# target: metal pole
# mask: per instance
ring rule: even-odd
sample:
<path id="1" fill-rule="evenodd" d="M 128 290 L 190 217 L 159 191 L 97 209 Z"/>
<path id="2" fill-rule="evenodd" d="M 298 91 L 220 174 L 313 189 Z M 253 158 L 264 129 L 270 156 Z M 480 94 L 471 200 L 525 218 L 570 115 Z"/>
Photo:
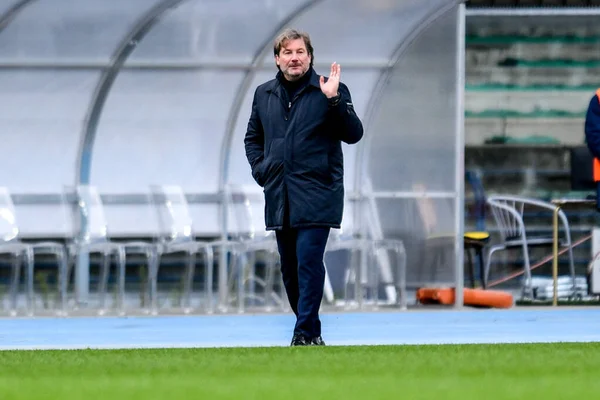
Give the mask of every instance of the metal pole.
<path id="1" fill-rule="evenodd" d="M 455 124 L 456 146 L 455 188 L 456 192 L 455 199 L 455 231 L 456 235 L 455 242 L 455 308 L 462 308 L 464 301 L 464 271 L 463 263 L 464 209 L 464 113 L 465 62 L 465 4 L 459 4 L 457 12 L 456 43 L 457 56 L 456 57 L 456 109 Z"/>
<path id="2" fill-rule="evenodd" d="M 553 213 L 553 261 L 552 265 L 553 281 L 553 306 L 557 307 L 558 299 L 557 287 L 558 267 L 558 214 L 561 206 L 556 206 Z"/>

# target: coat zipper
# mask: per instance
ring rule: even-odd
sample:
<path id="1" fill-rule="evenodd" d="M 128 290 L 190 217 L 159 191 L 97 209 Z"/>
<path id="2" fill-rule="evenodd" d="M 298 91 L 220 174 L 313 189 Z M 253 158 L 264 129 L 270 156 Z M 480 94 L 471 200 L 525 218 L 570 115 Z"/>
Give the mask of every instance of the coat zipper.
<path id="1" fill-rule="evenodd" d="M 288 175 L 285 170 L 285 156 L 284 158 L 284 193 L 284 207 L 286 206 L 285 205 L 288 201 L 287 183 Z M 291 110 L 293 100 L 294 102 L 306 89 L 306 87 L 303 87 L 294 97 L 294 98 L 288 101 L 288 112 L 292 111 Z M 290 139 L 292 142 L 292 148 L 293 150 L 294 140 L 293 134 Z M 290 154 L 290 158 L 289 163 L 293 163 L 293 158 Z M 290 225 L 291 223 L 291 215 L 287 215 L 290 220 Z M 291 118 L 290 114 L 288 117 Z M 289 213 L 289 209 L 288 207 L 288 211 Z M 285 216 L 285 211 L 284 214 Z"/>

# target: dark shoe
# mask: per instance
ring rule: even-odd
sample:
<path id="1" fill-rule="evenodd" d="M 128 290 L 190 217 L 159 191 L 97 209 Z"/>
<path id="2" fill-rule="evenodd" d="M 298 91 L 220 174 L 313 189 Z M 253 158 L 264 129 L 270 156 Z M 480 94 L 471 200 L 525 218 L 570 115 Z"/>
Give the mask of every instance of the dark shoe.
<path id="1" fill-rule="evenodd" d="M 301 334 L 294 334 L 294 335 L 291 342 L 291 346 L 307 346 L 312 344 L 311 340 L 308 339 L 308 338 Z"/>
<path id="2" fill-rule="evenodd" d="M 319 337 L 316 337 L 311 340 L 311 344 L 314 345 L 321 346 L 325 346 L 325 343 L 321 336 L 317 336 Z"/>

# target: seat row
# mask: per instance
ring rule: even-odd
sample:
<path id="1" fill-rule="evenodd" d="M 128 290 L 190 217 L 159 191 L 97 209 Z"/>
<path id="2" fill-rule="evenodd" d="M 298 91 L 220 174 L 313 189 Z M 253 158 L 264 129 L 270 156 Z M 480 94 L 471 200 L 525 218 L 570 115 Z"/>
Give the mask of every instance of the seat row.
<path id="1" fill-rule="evenodd" d="M 62 205 L 72 211 L 78 229 L 66 243 L 57 241 L 27 242 L 20 239 L 16 212 L 8 189 L 0 186 L 0 236 L 0 253 L 11 256 L 11 274 L 9 296 L 10 313 L 15 316 L 19 307 L 19 290 L 22 271 L 25 276 L 26 314 L 33 315 L 36 311 L 36 297 L 34 286 L 35 257 L 42 255 L 54 256 L 57 266 L 58 314 L 66 315 L 74 308 L 89 307 L 89 256 L 93 253 L 100 255 L 100 263 L 95 306 L 102 315 L 110 310 L 107 300 L 109 277 L 112 265 L 116 266 L 116 291 L 114 308 L 122 315 L 126 312 L 125 282 L 127 262 L 130 255 L 142 256 L 148 267 L 144 284 L 145 312 L 155 315 L 158 311 L 158 274 L 163 255 L 181 252 L 184 256 L 182 282 L 182 312 L 194 312 L 192 301 L 196 262 L 199 256 L 205 269 L 201 305 L 203 312 L 244 312 L 249 305 L 259 305 L 262 310 L 287 309 L 287 300 L 278 279 L 279 275 L 277 245 L 272 232 L 253 230 L 251 196 L 239 188 L 229 186 L 223 196 L 223 205 L 227 207 L 237 229 L 214 240 L 199 240 L 195 237 L 193 223 L 186 197 L 181 187 L 172 185 L 150 186 L 149 199 L 157 217 L 160 233 L 148 241 L 117 241 L 110 238 L 102 200 L 97 188 L 90 185 L 81 185 L 72 189 L 72 193 L 65 193 Z M 350 298 L 361 308 L 366 297 L 365 288 L 370 288 L 371 298 L 377 303 L 381 283 L 391 292 L 394 303 L 405 306 L 405 254 L 402 242 L 393 240 L 366 239 L 333 230 L 326 252 L 345 250 L 361 255 L 346 266 L 343 297 L 348 305 Z M 331 283 L 327 275 L 324 299 L 333 305 L 336 301 Z M 257 259 L 260 255 L 264 259 L 265 271 L 259 275 L 256 270 Z M 390 275 L 390 251 L 397 258 L 396 271 Z M 75 195 L 75 202 L 67 202 L 68 195 Z M 378 271 L 387 266 L 382 277 Z M 71 280 L 75 283 L 73 290 L 69 290 Z M 216 263 L 218 277 L 213 277 Z M 217 281 L 216 293 L 212 286 Z"/>

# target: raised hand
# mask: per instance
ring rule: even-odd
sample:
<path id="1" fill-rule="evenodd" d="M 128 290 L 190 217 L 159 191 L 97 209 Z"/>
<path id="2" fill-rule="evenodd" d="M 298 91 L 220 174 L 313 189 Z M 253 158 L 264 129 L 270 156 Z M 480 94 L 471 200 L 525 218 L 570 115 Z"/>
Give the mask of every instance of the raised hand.
<path id="1" fill-rule="evenodd" d="M 322 91 L 326 96 L 327 98 L 331 98 L 337 96 L 338 92 L 339 85 L 341 72 L 341 66 L 335 62 L 331 66 L 330 74 L 326 83 L 323 76 L 320 76 L 320 87 Z"/>

